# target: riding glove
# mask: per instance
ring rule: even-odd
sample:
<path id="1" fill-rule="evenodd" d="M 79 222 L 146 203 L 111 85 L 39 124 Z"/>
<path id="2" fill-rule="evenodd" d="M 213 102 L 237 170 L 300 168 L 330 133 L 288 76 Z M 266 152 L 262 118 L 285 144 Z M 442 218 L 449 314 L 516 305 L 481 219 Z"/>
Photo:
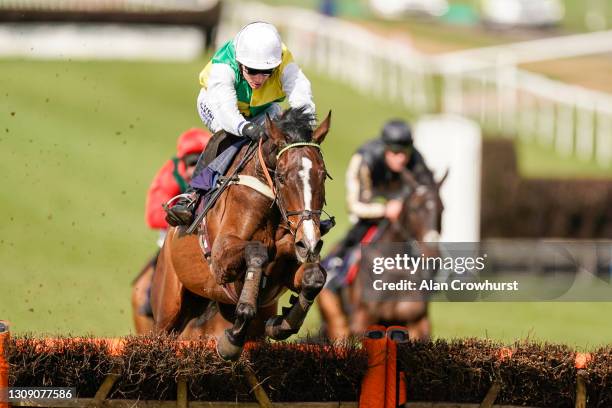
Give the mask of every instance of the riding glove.
<path id="1" fill-rule="evenodd" d="M 251 140 L 257 142 L 266 136 L 265 130 L 263 126 L 250 122 L 245 125 L 242 130 L 242 135 L 249 138 Z"/>

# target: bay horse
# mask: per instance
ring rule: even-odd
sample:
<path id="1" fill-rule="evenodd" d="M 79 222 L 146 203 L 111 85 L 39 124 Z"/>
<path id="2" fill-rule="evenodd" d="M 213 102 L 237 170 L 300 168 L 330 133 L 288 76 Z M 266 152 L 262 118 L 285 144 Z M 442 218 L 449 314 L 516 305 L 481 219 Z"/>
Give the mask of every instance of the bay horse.
<path id="1" fill-rule="evenodd" d="M 371 324 L 382 324 L 386 326 L 399 325 L 407 327 L 411 339 L 424 340 L 429 339 L 431 330 L 428 314 L 428 303 L 424 301 L 407 301 L 395 300 L 375 301 L 364 298 L 362 288 L 363 280 L 358 273 L 354 280 L 340 289 L 340 293 L 335 293 L 329 289 L 323 289 L 318 298 L 318 305 L 325 323 L 328 337 L 334 341 L 343 339 L 350 335 L 362 335 Z M 394 223 L 384 220 L 380 222 L 373 243 L 380 244 L 407 243 L 415 243 L 424 255 L 434 257 L 439 255 L 437 243 L 441 227 L 441 219 L 443 211 L 443 205 L 438 191 L 446 179 L 448 172 L 433 186 L 419 184 L 409 172 L 405 171 L 402 175 L 405 187 L 400 195 L 403 205 L 399 218 Z M 407 273 L 404 271 L 395 271 L 394 273 Z"/>
<path id="2" fill-rule="evenodd" d="M 268 137 L 257 146 L 245 145 L 238 153 L 227 174 L 240 170 L 200 224 L 198 235 L 186 233 L 185 227 L 171 228 L 161 250 L 153 278 L 151 296 L 155 331 L 180 333 L 183 338 L 204 334 L 217 336 L 217 352 L 225 359 L 238 359 L 246 339 L 266 336 L 278 340 L 285 339 L 299 330 L 310 307 L 325 283 L 326 272 L 319 264 L 322 245 L 320 226 L 325 196 L 325 181 L 328 176 L 320 147 L 330 128 L 331 112 L 315 130 L 316 118 L 302 109 L 288 109 L 277 119 L 266 118 L 265 128 Z M 288 289 L 299 294 L 290 298 L 290 306 L 277 315 L 277 300 Z M 206 235 L 210 248 L 209 258 L 205 260 L 201 246 Z M 250 157 L 248 152 L 255 146 L 258 154 Z"/>

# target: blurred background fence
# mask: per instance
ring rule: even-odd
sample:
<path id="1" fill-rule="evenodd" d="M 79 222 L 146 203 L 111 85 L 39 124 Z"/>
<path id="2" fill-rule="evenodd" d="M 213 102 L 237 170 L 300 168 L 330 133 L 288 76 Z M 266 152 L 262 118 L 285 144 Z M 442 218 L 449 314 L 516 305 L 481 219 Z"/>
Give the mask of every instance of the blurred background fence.
<path id="1" fill-rule="evenodd" d="M 91 0 L 87 1 L 71 0 L 0 0 L 0 23 L 8 23 L 5 29 L 4 37 L 0 36 L 0 52 L 6 55 L 10 50 L 14 53 L 18 50 L 19 36 L 42 34 L 49 36 L 62 35 L 61 31 L 73 31 L 68 35 L 63 35 L 60 39 L 47 41 L 47 47 L 54 41 L 67 43 L 67 53 L 70 46 L 70 35 L 74 36 L 75 26 L 58 26 L 58 24 L 86 23 L 90 24 L 123 24 L 117 37 L 137 37 L 133 25 L 148 26 L 149 30 L 144 35 L 149 36 L 150 40 L 173 42 L 175 47 L 187 49 L 183 54 L 193 59 L 201 53 L 202 48 L 206 48 L 213 42 L 214 34 L 219 18 L 222 3 L 218 0 Z M 16 23 L 23 28 L 24 24 L 44 24 L 46 27 L 27 27 L 23 30 L 9 24 Z M 155 37 L 152 28 L 163 26 L 167 30 L 159 30 L 161 35 Z M 80 34 L 87 35 L 87 28 L 80 26 Z M 192 34 L 186 29 L 176 30 L 181 27 L 187 27 L 196 32 Z M 95 59 L 97 50 L 86 55 Z M 95 26 L 95 30 L 99 31 L 109 27 Z M 147 46 L 141 40 L 137 46 Z M 95 41 L 93 34 L 87 41 Z M 112 34 L 107 31 L 100 36 Z M 48 52 L 43 52 L 43 56 L 49 56 Z M 161 54 L 147 53 L 153 56 Z M 56 27 L 48 27 L 52 23 Z M 190 50 L 195 47 L 195 52 Z"/>
<path id="2" fill-rule="evenodd" d="M 36 10 L 41 11 L 77 11 L 81 12 L 94 11 L 113 10 L 125 12 L 145 12 L 149 13 L 167 11 L 205 11 L 219 5 L 219 0 L 112 0 L 89 0 L 85 1 L 71 0 L 5 0 L 0 3 L 0 9 L 5 10 L 10 10 L 23 13 Z"/>
<path id="3" fill-rule="evenodd" d="M 476 119 L 487 133 L 534 140 L 554 150 L 563 157 L 575 157 L 588 162 L 593 161 L 604 167 L 612 167 L 612 95 L 561 82 L 519 68 L 519 64 L 533 60 L 567 58 L 586 54 L 612 51 L 612 32 L 602 32 L 526 42 L 518 45 L 503 46 L 431 56 L 418 52 L 404 39 L 386 38 L 350 22 L 330 17 L 308 10 L 290 7 L 273 7 L 258 3 L 241 3 L 227 2 L 219 31 L 219 39 L 228 39 L 248 21 L 267 20 L 281 28 L 284 40 L 302 63 L 328 75 L 334 79 L 350 84 L 364 94 L 401 104 L 416 114 L 436 112 L 457 113 Z"/>

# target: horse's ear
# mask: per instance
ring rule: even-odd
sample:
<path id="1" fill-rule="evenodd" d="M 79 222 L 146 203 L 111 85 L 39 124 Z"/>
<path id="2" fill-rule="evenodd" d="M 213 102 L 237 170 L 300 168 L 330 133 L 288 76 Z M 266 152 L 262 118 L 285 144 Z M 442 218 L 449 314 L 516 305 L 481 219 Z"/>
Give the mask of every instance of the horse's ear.
<path id="1" fill-rule="evenodd" d="M 449 174 L 450 169 L 447 168 L 447 169 L 444 175 L 436 184 L 438 189 L 443 185 L 447 178 Z"/>
<path id="2" fill-rule="evenodd" d="M 406 170 L 405 170 L 401 172 L 402 179 L 406 185 L 410 186 L 411 190 L 416 190 L 419 184 L 414 177 L 410 171 Z"/>
<path id="3" fill-rule="evenodd" d="M 268 114 L 266 114 L 266 124 L 265 122 L 266 130 L 268 135 L 277 146 L 280 146 L 284 141 L 284 137 L 282 133 L 274 123 Z"/>
<path id="4" fill-rule="evenodd" d="M 325 120 L 317 127 L 313 133 L 313 141 L 318 144 L 321 144 L 325 138 L 329 130 L 331 121 L 331 110 L 330 110 Z"/>

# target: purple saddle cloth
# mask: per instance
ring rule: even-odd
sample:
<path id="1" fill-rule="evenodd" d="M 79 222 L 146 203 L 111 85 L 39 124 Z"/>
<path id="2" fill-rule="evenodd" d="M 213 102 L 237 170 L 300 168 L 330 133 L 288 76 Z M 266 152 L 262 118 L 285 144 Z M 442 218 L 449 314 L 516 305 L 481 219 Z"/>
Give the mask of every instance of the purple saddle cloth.
<path id="1" fill-rule="evenodd" d="M 197 188 L 206 192 L 211 190 L 215 187 L 218 177 L 224 175 L 230 166 L 236 154 L 248 140 L 247 138 L 242 138 L 231 145 L 212 161 L 206 168 L 193 178 L 190 184 L 193 188 Z"/>
<path id="2" fill-rule="evenodd" d="M 242 138 L 227 148 L 218 156 L 201 172 L 193 178 L 190 184 L 193 188 L 199 189 L 201 191 L 202 197 L 196 210 L 196 218 L 201 213 L 209 200 L 216 185 L 219 176 L 225 175 L 238 151 L 247 143 L 248 139 Z"/>

